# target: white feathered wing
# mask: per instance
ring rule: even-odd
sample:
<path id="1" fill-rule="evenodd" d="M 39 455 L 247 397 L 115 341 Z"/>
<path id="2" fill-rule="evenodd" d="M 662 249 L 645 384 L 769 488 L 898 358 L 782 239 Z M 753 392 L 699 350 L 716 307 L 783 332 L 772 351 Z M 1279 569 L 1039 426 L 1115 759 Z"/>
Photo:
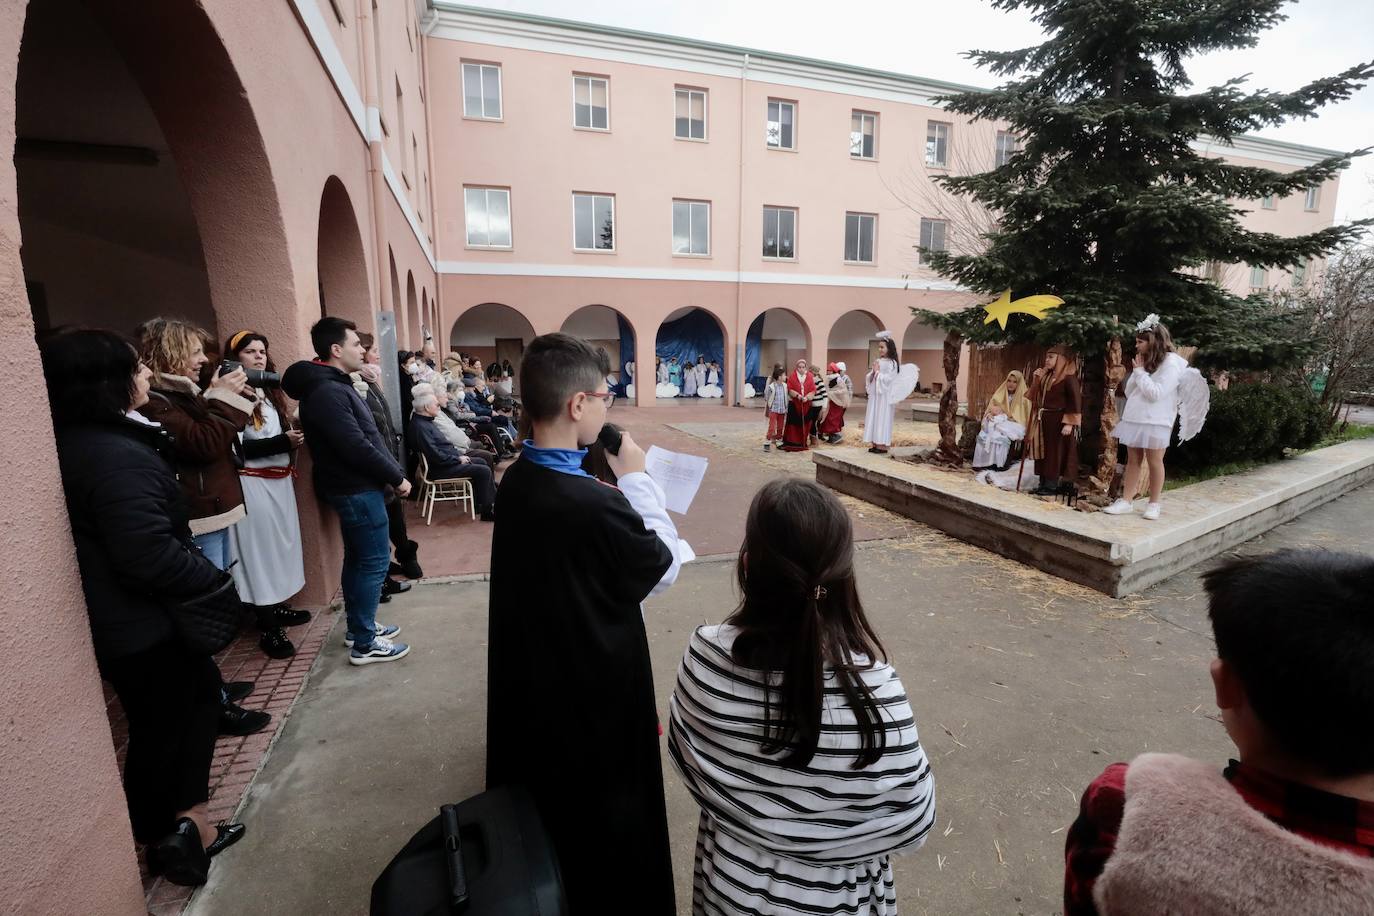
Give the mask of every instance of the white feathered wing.
<path id="1" fill-rule="evenodd" d="M 1180 443 L 1188 441 L 1199 433 L 1205 422 L 1210 406 L 1210 389 L 1204 377 L 1196 368 L 1188 367 L 1182 374 L 1177 391 L 1177 407 L 1180 419 L 1179 438 Z"/>

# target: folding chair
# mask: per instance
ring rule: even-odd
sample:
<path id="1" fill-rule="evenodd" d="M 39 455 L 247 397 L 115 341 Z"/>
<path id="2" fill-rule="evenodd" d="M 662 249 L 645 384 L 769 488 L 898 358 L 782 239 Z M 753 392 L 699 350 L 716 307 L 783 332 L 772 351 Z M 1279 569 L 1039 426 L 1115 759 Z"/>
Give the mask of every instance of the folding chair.
<path id="1" fill-rule="evenodd" d="M 421 495 L 420 500 L 420 512 L 425 516 L 427 526 L 432 524 L 433 509 L 436 502 L 467 502 L 470 518 L 476 519 L 474 494 L 470 481 L 465 478 L 430 479 L 427 457 L 422 453 L 420 457 L 419 470 Z"/>

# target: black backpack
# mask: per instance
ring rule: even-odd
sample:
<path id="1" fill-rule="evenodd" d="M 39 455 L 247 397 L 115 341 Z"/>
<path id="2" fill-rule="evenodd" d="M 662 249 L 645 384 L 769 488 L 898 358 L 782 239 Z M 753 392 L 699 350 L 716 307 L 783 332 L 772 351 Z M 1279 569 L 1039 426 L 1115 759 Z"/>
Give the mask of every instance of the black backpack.
<path id="1" fill-rule="evenodd" d="M 519 787 L 501 786 L 454 805 L 441 806 L 439 816 L 420 829 L 388 865 L 372 886 L 370 916 L 451 916 L 458 913 L 473 916 L 565 916 L 567 908 L 556 857 L 529 792 Z"/>

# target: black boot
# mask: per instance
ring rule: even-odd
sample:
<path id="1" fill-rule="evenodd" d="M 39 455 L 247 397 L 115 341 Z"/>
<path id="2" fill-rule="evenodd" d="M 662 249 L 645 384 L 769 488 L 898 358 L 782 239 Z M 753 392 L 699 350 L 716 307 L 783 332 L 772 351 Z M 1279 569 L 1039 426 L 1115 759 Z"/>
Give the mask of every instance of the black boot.
<path id="1" fill-rule="evenodd" d="M 401 573 L 408 579 L 423 579 L 423 571 L 418 562 L 418 543 L 412 540 L 407 540 L 402 548 L 397 548 L 396 555 Z"/>
<path id="2" fill-rule="evenodd" d="M 271 714 L 258 710 L 249 710 L 227 703 L 222 706 L 219 719 L 218 732 L 219 736 L 246 736 L 260 731 L 271 722 Z"/>
<path id="3" fill-rule="evenodd" d="M 294 656 L 296 651 L 294 646 L 282 627 L 276 627 L 262 631 L 260 638 L 260 649 L 272 659 L 282 659 Z"/>
<path id="4" fill-rule="evenodd" d="M 292 627 L 307 624 L 311 619 L 311 612 L 292 608 L 283 603 L 275 606 L 272 610 L 272 620 L 276 627 Z"/>
<path id="5" fill-rule="evenodd" d="M 147 848 L 147 859 L 149 874 L 160 876 L 170 883 L 182 886 L 198 886 L 206 883 L 210 860 L 202 844 L 199 829 L 191 818 L 183 817 L 177 821 L 172 832 Z"/>
<path id="6" fill-rule="evenodd" d="M 1059 494 L 1060 490 L 1060 482 L 1058 478 L 1044 478 L 1036 489 L 1032 491 L 1032 495 L 1043 496 L 1055 496 Z"/>
<path id="7" fill-rule="evenodd" d="M 391 579 L 389 577 L 383 580 L 383 594 L 387 596 L 402 594 L 409 591 L 413 586 L 409 581 Z"/>

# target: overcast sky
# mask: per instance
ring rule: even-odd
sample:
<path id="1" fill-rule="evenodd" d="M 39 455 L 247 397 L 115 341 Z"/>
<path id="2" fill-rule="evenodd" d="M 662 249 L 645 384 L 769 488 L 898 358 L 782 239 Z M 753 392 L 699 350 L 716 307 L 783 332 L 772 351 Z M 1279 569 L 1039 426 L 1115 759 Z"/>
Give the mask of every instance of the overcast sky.
<path id="1" fill-rule="evenodd" d="M 683 36 L 983 86 L 995 85 L 996 80 L 960 56 L 967 49 L 1010 50 L 1039 42 L 1041 35 L 1026 14 L 997 12 L 984 0 L 853 0 L 839 5 L 831 0 L 800 0 L 787 4 L 739 0 L 601 0 L 583 5 L 561 0 L 467 0 L 476 5 Z M 1300 0 L 1287 6 L 1288 20 L 1263 34 L 1257 47 L 1205 56 L 1189 61 L 1189 73 L 1197 86 L 1215 85 L 1248 72 L 1252 88 L 1286 91 L 1374 57 L 1374 3 L 1369 0 Z M 1346 102 L 1324 108 L 1316 118 L 1262 130 L 1264 136 L 1323 148 L 1351 150 L 1374 145 L 1374 87 L 1367 86 Z M 1342 175 L 1335 213 L 1338 222 L 1374 216 L 1374 154 L 1360 158 Z"/>

